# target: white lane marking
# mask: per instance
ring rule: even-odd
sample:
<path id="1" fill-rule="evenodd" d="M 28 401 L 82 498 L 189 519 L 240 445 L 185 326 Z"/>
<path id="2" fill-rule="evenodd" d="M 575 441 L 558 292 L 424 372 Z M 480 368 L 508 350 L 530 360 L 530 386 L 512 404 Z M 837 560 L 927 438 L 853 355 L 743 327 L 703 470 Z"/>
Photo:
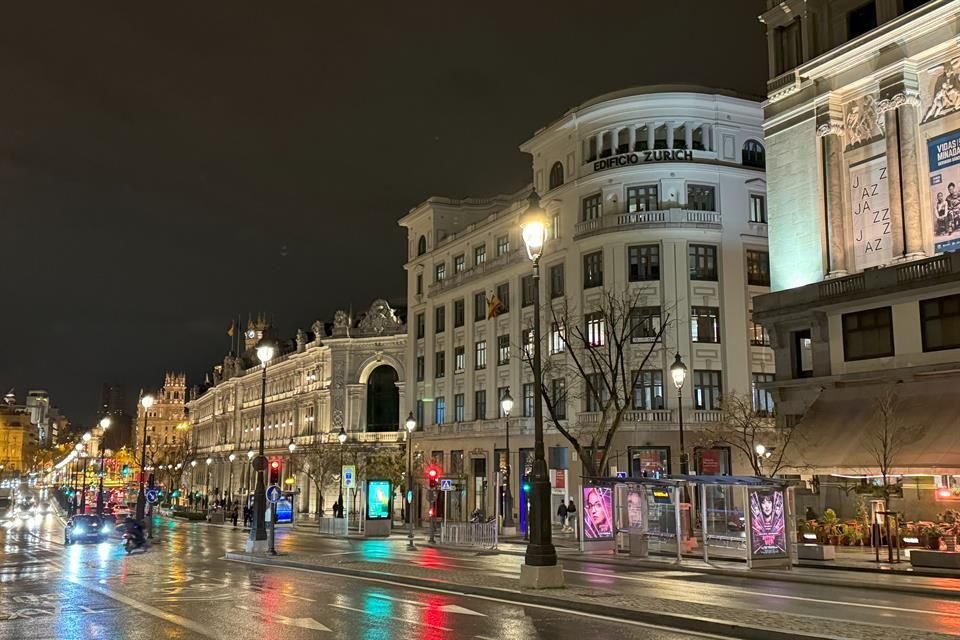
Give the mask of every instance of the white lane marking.
<path id="1" fill-rule="evenodd" d="M 724 586 L 723 590 L 732 589 L 735 593 L 749 595 L 786 599 L 822 604 L 840 605 L 900 612 L 925 614 L 940 617 L 955 617 L 960 618 L 960 613 L 924 610 L 854 602 L 843 600 L 831 600 L 764 592 L 759 592 L 733 587 Z M 627 580 L 642 582 L 654 581 L 662 585 L 661 581 L 640 576 L 608 574 L 571 570 L 564 570 L 564 572 Z"/>
<path id="2" fill-rule="evenodd" d="M 559 608 L 553 606 L 518 602 L 496 597 L 464 593 L 445 588 L 435 587 L 416 586 L 382 578 L 337 574 L 338 577 L 343 578 L 389 585 L 403 589 L 439 593 L 457 597 L 474 599 L 505 604 L 516 607 L 537 609 L 620 624 L 670 632 L 676 634 L 678 628 L 617 618 L 609 616 Z M 234 562 L 260 567 L 297 571 L 307 573 L 326 573 L 313 569 L 308 569 L 251 562 L 244 560 L 230 560 Z M 713 640 L 729 640 L 729 636 L 720 636 L 713 634 L 683 630 L 688 637 L 707 638 Z M 683 616 L 690 619 L 722 623 L 726 621 L 693 616 Z M 814 638 L 827 638 L 829 637 L 816 634 L 801 634 Z M 725 622 L 733 626 L 739 626 L 729 622 Z M 328 606 L 341 606 L 333 604 Z"/>
<path id="3" fill-rule="evenodd" d="M 430 628 L 437 629 L 444 631 L 452 632 L 452 629 L 408 619 L 390 616 L 390 619 L 400 622 L 422 626 L 426 626 Z M 333 603 L 328 605 L 330 607 L 357 612 L 367 615 L 371 613 L 363 609 L 356 608 L 345 605 Z"/>
<path id="4" fill-rule="evenodd" d="M 456 613 L 466 615 L 471 615 L 485 617 L 487 615 L 453 604 L 439 606 L 439 610 L 448 613 Z M 417 601 L 408 600 L 382 594 L 371 594 L 371 597 L 381 599 L 404 603 L 416 606 L 421 608 L 425 608 L 430 606 L 429 604 Z"/>
<path id="5" fill-rule="evenodd" d="M 241 605 L 235 605 L 237 608 L 260 615 L 268 620 L 289 626 L 295 626 L 301 628 L 313 630 L 331 632 L 332 630 L 321 623 L 312 618 L 291 618 L 274 612 L 270 612 Z"/>

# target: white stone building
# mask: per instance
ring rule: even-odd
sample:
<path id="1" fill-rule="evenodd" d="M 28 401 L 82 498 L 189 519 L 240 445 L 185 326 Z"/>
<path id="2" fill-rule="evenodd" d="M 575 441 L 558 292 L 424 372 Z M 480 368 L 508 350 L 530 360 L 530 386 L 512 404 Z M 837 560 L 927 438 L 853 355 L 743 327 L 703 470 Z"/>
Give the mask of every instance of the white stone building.
<path id="1" fill-rule="evenodd" d="M 927 517 L 960 499 L 960 451 L 954 442 L 959 424 L 952 406 L 960 380 L 960 260 L 954 252 L 960 241 L 960 125 L 960 47 L 957 43 L 960 2 L 943 0 L 771 0 L 761 19 L 768 27 L 770 75 L 765 113 L 773 293 L 756 300 L 757 316 L 770 331 L 776 354 L 776 382 L 769 386 L 776 398 L 781 426 L 798 429 L 807 444 L 797 447 L 792 461 L 808 479 L 816 475 L 821 486 L 832 485 L 832 492 L 821 492 L 822 500 L 841 501 L 857 483 L 859 491 L 876 482 L 881 464 L 868 450 L 880 423 L 877 400 L 892 392 L 898 400 L 896 422 L 924 428 L 908 439 L 888 465 L 905 490 L 907 517 Z"/>
<path id="2" fill-rule="evenodd" d="M 569 111 L 520 146 L 531 156 L 533 183 L 552 222 L 542 264 L 543 346 L 546 359 L 567 358 L 552 347 L 550 308 L 565 304 L 577 314 L 591 313 L 604 291 L 640 291 L 643 306 L 660 322 L 669 318 L 666 332 L 636 390 L 635 406 L 609 454 L 610 467 L 636 474 L 652 470 L 679 473 L 677 396 L 667 372 L 678 349 L 690 371 L 683 399 L 686 428 L 718 419 L 720 393 L 750 393 L 757 383 L 772 379 L 773 359 L 763 331 L 749 319 L 753 296 L 768 291 L 766 192 L 760 103 L 721 91 L 685 86 L 635 88 L 602 96 Z M 531 324 L 530 265 L 521 240 L 519 223 L 530 187 L 519 193 L 487 199 L 429 198 L 399 221 L 408 231 L 408 279 L 409 331 L 406 357 L 411 376 L 407 394 L 422 430 L 413 441 L 421 454 L 442 464 L 446 474 L 460 478 L 447 515 L 461 518 L 477 507 L 492 516 L 495 472 L 503 466 L 504 420 L 499 418 L 499 400 L 508 387 L 517 405 L 510 420 L 514 505 L 522 504 L 520 480 L 532 457 L 533 387 L 528 369 L 513 347 Z M 696 470 L 727 474 L 737 470 L 728 450 L 695 451 L 693 433 L 686 444 Z M 571 488 L 579 472 L 574 455 L 565 456 L 571 465 L 566 475 L 552 470 L 555 505 Z M 552 426 L 545 435 L 554 466 L 561 466 L 568 444 Z M 567 421 L 585 423 L 597 417 L 573 400 L 565 406 Z M 495 296 L 507 306 L 505 312 L 488 320 L 487 301 Z M 758 407 L 771 409 L 766 393 L 757 393 Z"/>

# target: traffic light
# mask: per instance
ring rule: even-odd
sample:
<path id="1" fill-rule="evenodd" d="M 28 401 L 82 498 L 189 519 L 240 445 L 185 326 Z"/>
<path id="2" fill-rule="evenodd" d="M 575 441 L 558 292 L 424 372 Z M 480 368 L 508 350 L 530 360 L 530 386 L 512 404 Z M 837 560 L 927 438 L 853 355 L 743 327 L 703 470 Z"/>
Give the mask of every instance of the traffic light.
<path id="1" fill-rule="evenodd" d="M 122 466 L 121 473 L 122 477 L 126 477 L 130 475 L 130 472 L 129 465 L 125 464 Z"/>
<path id="2" fill-rule="evenodd" d="M 429 466 L 426 471 L 428 483 L 430 489 L 434 489 L 437 487 L 439 480 L 439 469 L 435 466 Z"/>
<path id="3" fill-rule="evenodd" d="M 529 494 L 531 490 L 530 475 L 525 473 L 523 477 L 522 489 L 525 494 Z"/>
<path id="4" fill-rule="evenodd" d="M 279 483 L 279 471 L 280 465 L 279 461 L 275 460 L 270 463 L 270 471 L 269 484 L 273 485 Z"/>

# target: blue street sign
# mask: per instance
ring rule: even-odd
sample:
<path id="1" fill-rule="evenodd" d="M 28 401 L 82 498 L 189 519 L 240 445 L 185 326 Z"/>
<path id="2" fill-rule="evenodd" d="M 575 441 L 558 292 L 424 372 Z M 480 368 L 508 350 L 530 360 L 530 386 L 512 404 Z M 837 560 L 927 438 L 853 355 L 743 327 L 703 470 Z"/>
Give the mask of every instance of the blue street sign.
<path id="1" fill-rule="evenodd" d="M 159 500 L 159 495 L 157 490 L 152 488 L 147 490 L 145 496 L 148 502 L 155 504 Z"/>
<path id="2" fill-rule="evenodd" d="M 626 479 L 627 477 L 627 472 L 622 471 L 618 471 L 616 474 L 616 478 L 621 479 Z"/>
<path id="3" fill-rule="evenodd" d="M 440 485 L 441 491 L 449 491 L 453 490 L 453 485 L 451 479 L 440 479 Z"/>
<path id="4" fill-rule="evenodd" d="M 277 503 L 281 498 L 282 494 L 281 490 L 279 486 L 274 484 L 269 486 L 266 491 L 266 497 L 269 502 L 273 503 Z"/>
<path id="5" fill-rule="evenodd" d="M 408 490 L 406 495 L 407 501 L 407 503 L 412 503 L 413 494 L 412 490 Z"/>

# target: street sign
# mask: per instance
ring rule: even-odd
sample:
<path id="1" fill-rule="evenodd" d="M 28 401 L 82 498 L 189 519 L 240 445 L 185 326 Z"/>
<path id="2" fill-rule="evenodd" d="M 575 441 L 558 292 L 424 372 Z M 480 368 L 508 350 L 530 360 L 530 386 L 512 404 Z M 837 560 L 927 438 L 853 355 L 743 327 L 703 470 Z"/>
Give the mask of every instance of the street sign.
<path id="1" fill-rule="evenodd" d="M 343 487 L 350 489 L 355 489 L 355 480 L 356 470 L 355 465 L 344 465 L 342 469 Z"/>
<path id="2" fill-rule="evenodd" d="M 274 484 L 269 486 L 266 491 L 266 497 L 269 502 L 274 503 L 278 502 L 281 498 L 282 494 L 281 490 L 279 486 Z"/>
<path id="3" fill-rule="evenodd" d="M 156 504 L 159 500 L 159 492 L 155 489 L 151 488 L 146 491 L 146 500 L 152 504 Z"/>
<path id="4" fill-rule="evenodd" d="M 618 471 L 616 474 L 616 478 L 621 479 L 626 479 L 627 477 L 627 472 L 623 471 Z"/>
<path id="5" fill-rule="evenodd" d="M 453 491 L 453 484 L 452 479 L 440 479 L 440 485 L 441 491 Z"/>

